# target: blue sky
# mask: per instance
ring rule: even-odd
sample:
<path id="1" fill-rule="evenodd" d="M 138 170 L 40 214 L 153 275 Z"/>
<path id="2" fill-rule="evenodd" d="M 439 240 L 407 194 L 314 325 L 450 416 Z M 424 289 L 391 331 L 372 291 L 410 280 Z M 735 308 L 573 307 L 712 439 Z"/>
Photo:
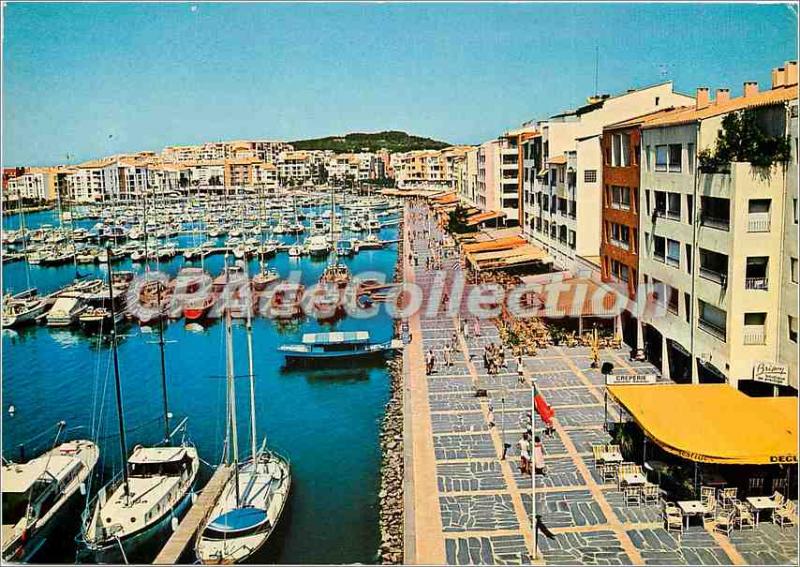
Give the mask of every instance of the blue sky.
<path id="1" fill-rule="evenodd" d="M 62 164 L 68 152 L 76 161 L 110 153 L 235 138 L 299 139 L 347 132 L 399 129 L 456 143 L 479 143 L 527 120 L 581 104 L 594 90 L 595 46 L 599 51 L 599 91 L 613 93 L 671 78 L 677 90 L 692 93 L 697 86 L 729 87 L 736 97 L 744 80 L 757 80 L 768 89 L 770 69 L 796 57 L 796 16 L 786 5 L 520 4 L 16 4 L 9 2 L 5 11 L 3 141 L 4 164 Z"/>

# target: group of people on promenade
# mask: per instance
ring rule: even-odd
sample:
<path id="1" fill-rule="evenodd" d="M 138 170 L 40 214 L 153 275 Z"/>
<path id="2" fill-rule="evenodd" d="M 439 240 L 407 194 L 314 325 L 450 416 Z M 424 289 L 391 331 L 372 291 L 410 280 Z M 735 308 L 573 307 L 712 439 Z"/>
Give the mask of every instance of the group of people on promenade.
<path id="1" fill-rule="evenodd" d="M 424 266 L 426 270 L 439 270 L 452 267 L 443 262 L 452 257 L 460 270 L 462 263 L 458 251 L 452 244 L 446 245 L 447 237 L 441 227 L 435 221 L 425 200 L 420 198 L 412 198 L 408 217 L 409 223 L 408 232 L 411 246 L 408 253 L 409 262 L 415 267 L 419 267 L 419 258 L 413 246 L 416 239 L 423 238 L 430 251 L 430 256 L 426 257 Z M 443 347 L 438 349 L 429 348 L 425 354 L 426 374 L 429 375 L 437 371 L 437 364 L 441 363 L 445 369 L 452 366 L 455 353 L 459 347 L 458 332 L 467 340 L 472 336 L 477 337 L 481 335 L 481 327 L 478 318 L 463 318 L 456 314 L 457 329 Z M 520 471 L 528 475 L 548 473 L 544 458 L 544 448 L 540 437 L 533 435 L 533 411 L 527 411 L 524 417 L 524 430 L 517 444 L 520 456 Z M 505 347 L 500 343 L 490 342 L 484 346 L 483 363 L 487 373 L 491 375 L 496 375 L 509 368 Z M 537 408 L 545 423 L 545 434 L 550 435 L 554 433 L 552 409 L 541 399 L 546 408 Z M 524 385 L 525 381 L 522 353 L 518 353 L 515 359 L 519 383 Z M 488 426 L 495 427 L 494 409 L 490 399 L 488 407 Z M 446 305 L 450 299 L 445 291 L 442 295 L 442 303 Z"/>

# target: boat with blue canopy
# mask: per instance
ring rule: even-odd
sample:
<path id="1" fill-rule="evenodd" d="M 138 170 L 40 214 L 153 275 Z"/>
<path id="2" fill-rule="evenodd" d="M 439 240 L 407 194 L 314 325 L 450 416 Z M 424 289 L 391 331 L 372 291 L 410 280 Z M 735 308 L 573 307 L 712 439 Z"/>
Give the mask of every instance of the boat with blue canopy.
<path id="1" fill-rule="evenodd" d="M 283 352 L 288 362 L 300 359 L 334 359 L 380 355 L 401 348 L 401 341 L 395 339 L 381 342 L 372 342 L 369 331 L 354 331 L 352 332 L 338 332 L 306 333 L 302 335 L 301 343 L 282 345 L 278 347 L 279 351 Z"/>

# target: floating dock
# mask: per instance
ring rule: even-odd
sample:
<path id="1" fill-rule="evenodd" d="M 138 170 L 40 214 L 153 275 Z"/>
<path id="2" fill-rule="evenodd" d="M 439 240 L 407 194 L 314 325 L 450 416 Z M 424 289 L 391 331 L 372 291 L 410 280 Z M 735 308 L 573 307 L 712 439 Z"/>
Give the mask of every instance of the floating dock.
<path id="1" fill-rule="evenodd" d="M 178 564 L 181 557 L 188 547 L 192 545 L 196 535 L 213 509 L 233 471 L 232 466 L 225 464 L 220 464 L 216 469 L 212 477 L 203 489 L 199 496 L 168 541 L 154 560 L 153 565 L 171 565 Z"/>

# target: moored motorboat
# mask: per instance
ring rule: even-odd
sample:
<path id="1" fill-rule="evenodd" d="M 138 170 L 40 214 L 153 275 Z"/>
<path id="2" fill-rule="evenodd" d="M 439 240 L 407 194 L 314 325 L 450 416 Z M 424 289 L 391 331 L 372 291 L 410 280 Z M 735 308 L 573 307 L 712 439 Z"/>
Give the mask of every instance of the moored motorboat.
<path id="1" fill-rule="evenodd" d="M 61 444 L 36 458 L 21 464 L 4 461 L 2 468 L 2 557 L 4 561 L 25 563 L 31 561 L 48 540 L 48 536 L 57 533 L 72 506 L 87 489 L 86 484 L 99 458 L 99 450 L 96 444 L 87 440 L 73 440 Z M 58 429 L 64 428 L 61 422 Z"/>

